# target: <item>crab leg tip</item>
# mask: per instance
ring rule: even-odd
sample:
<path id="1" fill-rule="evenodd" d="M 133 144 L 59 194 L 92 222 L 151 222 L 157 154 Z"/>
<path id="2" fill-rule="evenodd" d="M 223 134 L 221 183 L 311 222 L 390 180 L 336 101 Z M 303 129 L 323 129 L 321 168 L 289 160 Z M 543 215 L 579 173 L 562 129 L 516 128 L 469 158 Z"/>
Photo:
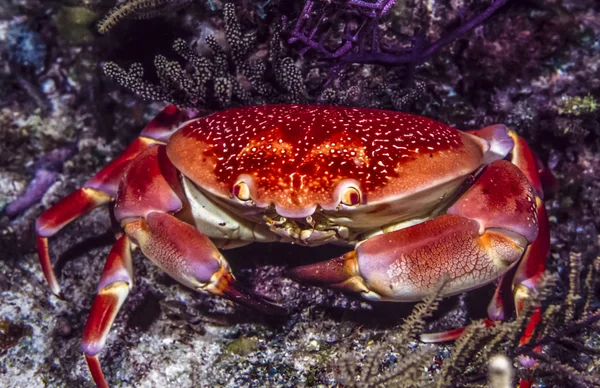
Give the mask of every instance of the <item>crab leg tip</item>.
<path id="1" fill-rule="evenodd" d="M 94 381 L 98 388 L 108 388 L 108 385 L 106 381 L 100 365 L 99 360 L 97 356 L 91 356 L 84 354 L 90 373 Z"/>
<path id="2" fill-rule="evenodd" d="M 421 342 L 428 343 L 437 343 L 451 341 L 456 339 L 460 337 L 466 328 L 462 327 L 463 328 L 459 328 L 443 332 L 433 333 L 424 333 L 420 335 Z"/>
<path id="3" fill-rule="evenodd" d="M 425 343 L 437 343 L 451 341 L 458 339 L 466 330 L 468 326 L 440 332 L 432 333 L 424 333 L 420 335 L 420 340 Z M 491 327 L 495 324 L 493 320 L 487 319 L 482 320 L 487 328 Z"/>
<path id="4" fill-rule="evenodd" d="M 44 276 L 53 294 L 60 298 L 60 299 L 64 299 L 54 271 L 52 265 L 49 253 L 48 242 L 48 238 L 46 237 L 37 236 L 37 243 L 38 255 L 40 259 L 40 262 Z"/>

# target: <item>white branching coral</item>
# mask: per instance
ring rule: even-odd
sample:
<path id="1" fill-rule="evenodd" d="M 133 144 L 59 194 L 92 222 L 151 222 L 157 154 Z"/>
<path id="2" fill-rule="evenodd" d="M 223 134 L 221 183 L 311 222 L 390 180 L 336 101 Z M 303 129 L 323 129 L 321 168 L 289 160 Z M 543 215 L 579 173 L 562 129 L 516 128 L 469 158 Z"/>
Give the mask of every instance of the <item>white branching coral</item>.
<path id="1" fill-rule="evenodd" d="M 235 12 L 234 4 L 229 3 L 224 6 L 225 35 L 229 51 L 225 50 L 213 36 L 207 36 L 206 43 L 213 53 L 211 59 L 199 56 L 182 38 L 175 41 L 173 47 L 176 52 L 189 63 L 191 71 L 186 70 L 179 62 L 168 60 L 165 56 L 156 55 L 154 63 L 159 81 L 158 85 L 144 80 L 142 65 L 135 63 L 127 71 L 112 61 L 104 65 L 105 74 L 145 99 L 166 101 L 182 107 L 195 108 L 226 108 L 238 105 L 253 105 L 267 103 L 301 103 L 308 102 L 303 76 L 291 58 L 281 55 L 281 24 L 276 22 L 272 28 L 269 44 L 271 51 L 267 59 L 263 60 L 251 58 L 256 46 L 256 39 L 253 33 L 243 33 Z"/>

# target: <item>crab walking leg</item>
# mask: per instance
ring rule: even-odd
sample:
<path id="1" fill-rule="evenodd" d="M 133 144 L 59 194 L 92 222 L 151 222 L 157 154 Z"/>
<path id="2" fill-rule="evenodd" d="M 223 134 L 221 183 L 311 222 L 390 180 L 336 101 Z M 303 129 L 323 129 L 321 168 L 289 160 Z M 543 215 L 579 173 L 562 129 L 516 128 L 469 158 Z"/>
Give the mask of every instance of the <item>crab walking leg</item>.
<path id="1" fill-rule="evenodd" d="M 515 287 L 515 281 L 524 271 L 538 280 L 545 267 L 545 259 L 549 244 L 549 239 L 546 213 L 535 186 L 530 186 L 525 194 L 527 200 L 520 205 L 529 207 L 529 212 L 525 212 L 526 218 L 520 217 L 515 225 L 521 225 L 521 227 L 512 229 L 526 238 L 528 244 L 523 256 L 519 262 L 518 267 L 502 276 L 497 287 L 494 295 L 488 307 L 488 325 L 494 325 L 493 321 L 504 319 L 507 314 L 505 302 L 510 302 L 509 298 L 512 292 L 518 312 L 523 305 L 517 300 L 524 295 L 520 287 Z M 459 212 L 471 218 L 478 219 L 483 218 L 479 214 L 483 209 L 465 203 L 478 203 L 482 197 L 482 191 L 493 189 L 485 184 L 485 180 L 479 179 L 484 184 L 478 184 L 474 190 L 470 190 L 461 197 L 462 205 L 456 204 L 448 210 L 449 214 Z M 439 342 L 457 339 L 465 329 L 463 328 L 445 332 L 423 334 L 420 339 L 425 342 Z M 496 178 L 504 176 L 499 172 L 493 173 L 496 190 L 505 194 L 514 192 L 516 186 L 512 185 L 510 180 Z M 516 175 L 521 175 L 520 181 L 523 186 L 530 184 L 531 174 L 536 172 L 530 170 L 529 175 L 524 173 L 522 166 L 514 162 L 514 155 L 512 155 L 513 163 L 503 162 Z M 502 209 L 508 210 L 518 208 L 518 203 L 503 203 L 495 200 L 500 207 L 490 208 L 491 212 Z M 489 166 L 484 174 L 488 174 L 491 168 L 496 169 L 497 162 Z M 516 144 L 518 139 L 514 139 Z M 514 150 L 519 148 L 515 146 Z"/>
<path id="2" fill-rule="evenodd" d="M 90 188 L 81 188 L 72 193 L 43 213 L 36 221 L 37 243 L 38 254 L 44 275 L 53 293 L 62 298 L 60 287 L 53 269 L 49 252 L 48 237 L 52 236 L 69 223 L 78 217 L 92 210 L 97 207 L 107 204 L 112 200 L 109 194 L 102 191 Z"/>
<path id="3" fill-rule="evenodd" d="M 167 213 L 159 212 L 150 212 L 144 219 L 130 223 L 125 226 L 125 231 L 141 249 L 144 255 L 180 283 L 196 291 L 207 292 L 225 297 L 245 306 L 270 314 L 279 314 L 287 312 L 282 308 L 236 287 L 235 279 L 226 260 L 209 238 L 190 225 Z"/>
<path id="4" fill-rule="evenodd" d="M 537 233 L 536 210 L 531 187 L 526 178 L 517 167 L 506 161 L 496 161 L 489 165 L 470 189 L 449 209 L 447 214 L 407 228 L 376 236 L 358 245 L 356 249 L 339 258 L 325 262 L 292 269 L 290 275 L 296 279 L 362 293 L 367 299 L 398 301 L 417 301 L 434 292 L 439 279 L 447 274 L 451 278 L 442 291 L 442 295 L 450 295 L 466 291 L 490 282 L 507 272 L 523 255 L 528 244 L 535 240 Z"/>
<path id="5" fill-rule="evenodd" d="M 513 131 L 502 125 L 496 125 L 479 130 L 469 131 L 469 133 L 489 141 L 493 151 L 503 157 L 509 155 L 511 162 L 523 172 L 534 189 L 535 195 L 539 232 L 537 237 L 527 249 L 516 271 L 512 271 L 503 276 L 499 283 L 494 296 L 488 308 L 488 315 L 491 320 L 503 320 L 508 313 L 506 309 L 509 295 L 512 293 L 517 314 L 522 310 L 524 300 L 535 294 L 541 275 L 545 269 L 546 257 L 549 251 L 550 240 L 548 218 L 543 201 L 544 195 L 544 190 L 556 191 L 557 181 L 549 170 L 545 168 L 537 156 L 533 153 L 524 140 Z M 533 322 L 537 317 L 532 317 Z M 535 314 L 541 314 L 537 310 Z"/>
<path id="6" fill-rule="evenodd" d="M 143 216 L 148 210 L 145 203 L 153 209 L 160 209 L 164 211 L 174 211 L 182 208 L 182 203 L 177 193 L 181 190 L 178 186 L 177 173 L 164 154 L 164 146 L 158 145 L 141 150 L 131 162 L 126 165 L 120 180 L 126 183 L 119 186 L 117 203 L 115 207 L 115 216 L 119 221 L 123 221 L 123 216 L 137 219 Z M 104 347 L 111 326 L 133 283 L 131 257 L 131 240 L 127 234 L 123 234 L 114 245 L 105 266 L 98 288 L 98 293 L 93 303 L 84 331 L 82 342 L 82 348 L 91 374 L 96 384 L 100 387 L 108 387 L 98 359 L 98 354 Z M 129 180 L 134 180 L 137 184 L 129 184 Z"/>
<path id="7" fill-rule="evenodd" d="M 546 257 L 550 249 L 550 234 L 548 218 L 546 210 L 543 202 L 538 196 L 537 200 L 538 206 L 539 233 L 538 237 L 528 248 L 521 262 L 513 279 L 513 290 L 517 315 L 522 309 L 524 300 L 528 298 L 533 294 L 537 294 L 537 290 L 541 277 L 545 270 Z"/>
<path id="8" fill-rule="evenodd" d="M 550 249 L 550 234 L 548 216 L 543 202 L 544 194 L 544 188 L 541 184 L 545 182 L 551 185 L 550 189 L 554 189 L 555 180 L 549 170 L 545 169 L 537 157 L 531 150 L 524 140 L 512 131 L 508 132 L 515 142 L 515 147 L 511 154 L 513 163 L 519 167 L 525 174 L 530 181 L 535 182 L 537 217 L 539 225 L 539 233 L 537 238 L 528 248 L 524 258 L 520 264 L 513 280 L 513 290 L 517 312 L 521 310 L 524 299 L 529 298 L 532 293 L 536 293 L 542 274 L 545 270 L 546 259 Z M 540 179 L 543 175 L 546 179 Z"/>
<path id="9" fill-rule="evenodd" d="M 131 161 L 144 150 L 154 144 L 160 144 L 168 139 L 171 135 L 187 117 L 186 113 L 173 106 L 168 106 L 147 125 L 137 139 L 125 149 L 123 153 L 106 167 L 85 183 L 83 187 L 75 191 L 44 212 L 36 221 L 37 242 L 38 252 L 44 275 L 54 295 L 60 296 L 60 288 L 53 270 L 49 253 L 48 238 L 54 235 L 75 219 L 100 206 L 110 203 L 116 195 L 119 182 L 125 170 Z"/>
<path id="10" fill-rule="evenodd" d="M 537 294 L 542 275 L 546 267 L 546 259 L 550 249 L 550 229 L 547 212 L 543 201 L 544 195 L 544 190 L 556 191 L 557 181 L 549 170 L 545 168 L 537 156 L 528 146 L 525 141 L 514 132 L 510 130 L 509 135 L 515 140 L 515 147 L 511 154 L 513 163 L 526 173 L 527 178 L 540 183 L 536 190 L 536 205 L 539 230 L 537 238 L 528 248 L 518 267 L 512 282 L 513 296 L 517 314 L 522 312 L 527 300 L 531 300 L 532 296 Z M 541 319 L 542 312 L 540 305 L 533 305 L 528 324 L 520 340 L 520 345 L 525 345 L 530 341 L 537 325 Z M 527 368 L 535 367 L 537 363 L 535 359 L 525 356 L 520 358 L 520 363 Z M 541 345 L 532 350 L 541 353 Z"/>
<path id="11" fill-rule="evenodd" d="M 534 188 L 537 196 L 543 199 L 544 195 L 540 174 L 542 171 L 539 164 L 539 160 L 531 150 L 523 138 L 517 135 L 514 131 L 510 130 L 508 133 L 513 140 L 515 145 L 511 152 L 510 158 L 512 163 L 519 167 Z"/>
<path id="12" fill-rule="evenodd" d="M 507 299 L 512 294 L 517 315 L 522 311 L 525 300 L 536 294 L 538 285 L 545 270 L 546 257 L 549 251 L 550 245 L 550 237 L 548 219 L 547 213 L 543 201 L 538 197 L 536 197 L 537 218 L 538 222 L 539 230 L 537 238 L 528 246 L 516 270 L 503 276 L 488 307 L 488 317 L 492 320 L 504 320 L 510 312 L 507 313 L 505 306 Z"/>
<path id="13" fill-rule="evenodd" d="M 128 295 L 133 283 L 131 252 L 131 244 L 128 236 L 122 235 L 113 246 L 106 262 L 98 287 L 98 291 L 89 314 L 83 334 L 82 347 L 90 372 L 95 382 L 98 387 L 108 387 L 98 359 L 98 354 L 104 348 L 109 331 L 120 308 Z"/>
<path id="14" fill-rule="evenodd" d="M 524 140 L 513 131 L 509 131 L 509 136 L 514 140 L 514 146 L 510 154 L 511 162 L 523 172 L 534 188 L 536 204 L 536 215 L 539 231 L 537 238 L 529 245 L 514 275 L 509 279 L 503 279 L 496 292 L 488 308 L 488 316 L 493 320 L 502 320 L 506 315 L 504 301 L 506 297 L 506 290 L 511 291 L 514 299 L 514 305 L 518 315 L 523 308 L 524 301 L 537 293 L 538 284 L 545 269 L 546 258 L 550 248 L 550 234 L 547 213 L 543 202 L 544 192 L 543 182 L 547 182 L 551 185 L 550 189 L 554 189 L 556 182 L 552 175 L 543 165 L 527 145 Z M 507 288 L 502 284 L 511 282 L 511 287 Z M 546 179 L 540 179 L 543 175 Z"/>

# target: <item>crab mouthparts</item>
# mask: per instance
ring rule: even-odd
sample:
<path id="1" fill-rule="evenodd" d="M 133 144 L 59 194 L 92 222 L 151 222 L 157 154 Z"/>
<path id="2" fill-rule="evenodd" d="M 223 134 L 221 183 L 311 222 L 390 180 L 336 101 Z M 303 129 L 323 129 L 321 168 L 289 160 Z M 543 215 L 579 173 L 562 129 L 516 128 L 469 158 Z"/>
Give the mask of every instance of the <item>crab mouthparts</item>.
<path id="1" fill-rule="evenodd" d="M 300 245 L 313 246 L 321 245 L 336 240 L 347 238 L 349 233 L 347 228 L 332 224 L 327 218 L 317 214 L 313 214 L 303 218 L 287 218 L 278 214 L 272 217 L 265 216 L 264 220 L 271 231 L 285 239 Z"/>

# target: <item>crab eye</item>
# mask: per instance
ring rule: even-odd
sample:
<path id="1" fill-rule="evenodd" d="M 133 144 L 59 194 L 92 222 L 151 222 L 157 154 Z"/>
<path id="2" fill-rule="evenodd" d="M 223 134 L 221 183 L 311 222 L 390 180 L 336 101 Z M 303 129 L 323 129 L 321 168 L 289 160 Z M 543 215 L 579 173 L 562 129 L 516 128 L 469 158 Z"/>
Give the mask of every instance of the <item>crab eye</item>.
<path id="1" fill-rule="evenodd" d="M 250 191 L 248 186 L 245 182 L 241 181 L 237 183 L 236 183 L 233 188 L 233 194 L 239 199 L 243 201 L 247 201 L 250 200 Z"/>
<path id="2" fill-rule="evenodd" d="M 359 204 L 361 200 L 361 196 L 360 192 L 357 188 L 351 187 L 347 187 L 342 194 L 341 203 L 348 206 L 353 206 Z"/>

